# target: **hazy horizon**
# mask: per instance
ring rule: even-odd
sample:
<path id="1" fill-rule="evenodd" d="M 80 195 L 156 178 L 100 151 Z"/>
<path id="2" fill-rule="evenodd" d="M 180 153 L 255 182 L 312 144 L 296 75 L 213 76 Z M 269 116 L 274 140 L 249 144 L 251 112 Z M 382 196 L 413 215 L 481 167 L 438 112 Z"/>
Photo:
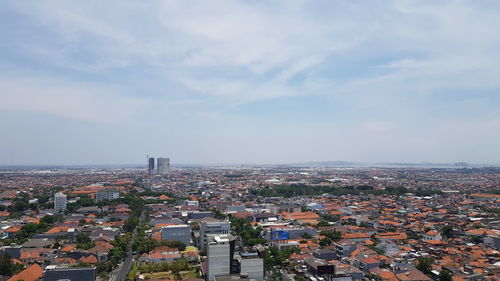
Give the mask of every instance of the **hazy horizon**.
<path id="1" fill-rule="evenodd" d="M 447 168 L 450 167 L 463 167 L 467 166 L 474 167 L 500 167 L 500 163 L 482 163 L 458 162 L 375 162 L 371 162 L 336 160 L 328 160 L 326 161 L 315 161 L 293 162 L 238 162 L 225 163 L 223 162 L 190 163 L 186 162 L 176 163 L 171 163 L 171 167 L 196 166 L 204 166 L 208 167 L 213 166 L 284 166 L 297 167 L 301 166 L 306 167 L 373 167 L 408 167 L 437 167 L 442 166 Z M 93 163 L 49 164 L 38 163 L 38 164 L 0 164 L 0 167 L 37 167 L 41 168 L 46 167 L 130 167 L 137 168 L 142 167 L 147 170 L 147 162 L 142 163 L 103 163 L 97 164 Z"/>
<path id="2" fill-rule="evenodd" d="M 141 163 L 148 153 L 172 158 L 172 163 L 292 163 L 342 160 L 356 162 L 381 163 L 500 163 L 500 53 L 498 49 L 500 42 L 500 1 L 370 1 L 363 3 L 348 1 L 186 1 L 27 1 L 7 0 L 0 3 L 0 96 L 0 165 L 115 165 L 119 163 Z"/>

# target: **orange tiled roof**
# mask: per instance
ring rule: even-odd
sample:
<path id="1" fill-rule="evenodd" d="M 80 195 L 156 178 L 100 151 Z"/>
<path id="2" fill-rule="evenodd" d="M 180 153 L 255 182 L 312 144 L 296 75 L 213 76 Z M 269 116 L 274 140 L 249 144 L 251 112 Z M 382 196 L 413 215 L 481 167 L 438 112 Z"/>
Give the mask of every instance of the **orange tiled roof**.
<path id="1" fill-rule="evenodd" d="M 97 259 L 94 255 L 90 255 L 87 257 L 81 257 L 80 260 L 82 262 L 92 264 L 97 263 Z"/>
<path id="2" fill-rule="evenodd" d="M 33 258 L 37 258 L 40 257 L 40 250 L 42 249 L 28 249 L 23 251 L 22 250 L 20 257 L 21 260 Z"/>
<path id="3" fill-rule="evenodd" d="M 495 198 L 500 199 L 500 194 L 486 194 L 475 193 L 471 194 L 471 196 L 478 197 Z"/>
<path id="4" fill-rule="evenodd" d="M 407 234 L 403 232 L 388 232 L 384 233 L 380 233 L 376 235 L 376 237 L 382 239 L 384 238 L 389 239 L 400 240 L 404 240 L 408 238 Z"/>
<path id="5" fill-rule="evenodd" d="M 367 239 L 371 236 L 365 233 L 344 233 L 342 236 L 342 238 L 347 239 Z"/>
<path id="6" fill-rule="evenodd" d="M 21 230 L 21 226 L 12 226 L 5 231 L 9 233 L 14 233 L 19 231 Z"/>
<path id="7" fill-rule="evenodd" d="M 1 211 L 0 213 L 0 217 L 8 217 L 10 214 L 10 212 L 6 211 Z"/>
<path id="8" fill-rule="evenodd" d="M 27 281 L 34 281 L 40 278 L 42 278 L 43 272 L 43 270 L 41 266 L 37 264 L 34 264 L 29 267 L 8 279 L 7 281 L 16 281 L 20 280 Z"/>
<path id="9" fill-rule="evenodd" d="M 67 245 L 61 249 L 61 252 L 69 252 L 76 248 L 76 246 L 74 245 Z"/>
<path id="10" fill-rule="evenodd" d="M 58 227 L 54 227 L 47 231 L 48 234 L 58 233 L 63 232 L 67 232 L 69 228 L 70 227 L 60 226 Z"/>
<path id="11" fill-rule="evenodd" d="M 303 212 L 291 213 L 285 212 L 281 213 L 282 217 L 286 219 L 298 220 L 313 219 L 318 219 L 320 218 L 319 215 L 313 212 L 307 211 L 309 212 Z"/>

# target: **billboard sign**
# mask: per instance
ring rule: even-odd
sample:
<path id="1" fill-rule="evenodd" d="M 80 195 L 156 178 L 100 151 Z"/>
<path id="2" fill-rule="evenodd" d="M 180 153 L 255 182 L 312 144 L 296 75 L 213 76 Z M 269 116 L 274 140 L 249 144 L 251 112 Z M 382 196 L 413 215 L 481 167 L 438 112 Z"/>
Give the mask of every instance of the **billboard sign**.
<path id="1" fill-rule="evenodd" d="M 289 233 L 286 231 L 272 231 L 271 235 L 271 239 L 274 240 L 288 240 L 289 238 Z"/>

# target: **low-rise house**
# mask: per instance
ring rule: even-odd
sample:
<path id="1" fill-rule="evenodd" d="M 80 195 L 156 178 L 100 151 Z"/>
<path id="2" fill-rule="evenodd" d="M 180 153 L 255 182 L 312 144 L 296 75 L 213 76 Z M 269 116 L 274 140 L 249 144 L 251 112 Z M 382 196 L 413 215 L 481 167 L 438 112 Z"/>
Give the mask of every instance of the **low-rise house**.
<path id="1" fill-rule="evenodd" d="M 432 279 L 419 270 L 417 269 L 413 269 L 413 270 L 402 273 L 396 274 L 396 277 L 401 281 L 432 281 Z"/>
<path id="2" fill-rule="evenodd" d="M 39 279 L 42 278 L 43 274 L 43 270 L 41 266 L 35 263 L 22 271 L 14 275 L 6 281 L 17 281 L 21 280 L 26 281 L 34 281 Z"/>
<path id="3" fill-rule="evenodd" d="M 164 261 L 171 262 L 182 258 L 182 256 L 178 250 L 179 249 L 162 246 L 161 247 L 157 247 L 154 249 L 149 253 L 142 254 L 140 258 L 139 259 L 140 262 L 151 262 L 153 263 L 166 262 Z"/>

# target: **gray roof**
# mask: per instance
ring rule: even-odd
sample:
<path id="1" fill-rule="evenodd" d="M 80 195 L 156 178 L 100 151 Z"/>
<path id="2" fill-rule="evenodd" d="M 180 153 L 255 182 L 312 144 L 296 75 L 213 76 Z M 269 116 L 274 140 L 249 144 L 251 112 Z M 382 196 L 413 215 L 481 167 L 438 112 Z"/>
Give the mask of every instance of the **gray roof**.
<path id="1" fill-rule="evenodd" d="M 44 239 L 32 239 L 22 244 L 23 247 L 28 248 L 41 248 L 52 245 L 54 241 L 54 239 L 42 238 Z"/>

